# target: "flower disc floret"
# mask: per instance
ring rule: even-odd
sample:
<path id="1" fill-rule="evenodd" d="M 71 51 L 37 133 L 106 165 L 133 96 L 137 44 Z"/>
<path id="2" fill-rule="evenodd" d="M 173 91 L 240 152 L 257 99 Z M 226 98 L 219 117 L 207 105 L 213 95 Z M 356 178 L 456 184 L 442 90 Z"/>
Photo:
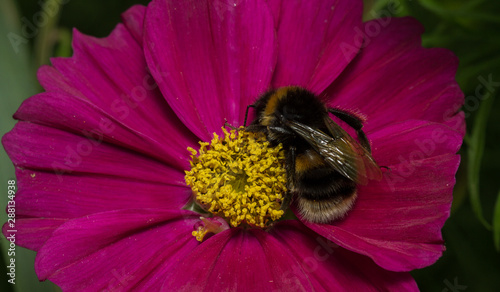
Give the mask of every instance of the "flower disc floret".
<path id="1" fill-rule="evenodd" d="M 214 133 L 214 137 L 210 143 L 200 142 L 199 156 L 195 149 L 187 148 L 192 153 L 191 170 L 186 172 L 185 181 L 192 188 L 196 201 L 206 210 L 218 216 L 225 217 L 233 228 L 245 223 L 253 227 L 265 228 L 270 222 L 277 220 L 283 215 L 284 211 L 280 210 L 283 196 L 287 190 L 286 185 L 286 172 L 283 166 L 285 158 L 282 146 L 270 147 L 263 133 L 246 132 L 242 126 L 229 132 L 223 127 L 224 137 L 220 137 Z"/>

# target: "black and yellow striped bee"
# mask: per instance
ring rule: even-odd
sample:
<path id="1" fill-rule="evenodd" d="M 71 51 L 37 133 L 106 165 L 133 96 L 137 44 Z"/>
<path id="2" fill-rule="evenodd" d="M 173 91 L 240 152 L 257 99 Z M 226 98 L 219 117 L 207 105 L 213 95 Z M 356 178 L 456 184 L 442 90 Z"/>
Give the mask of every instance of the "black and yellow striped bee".
<path id="1" fill-rule="evenodd" d="M 254 104 L 249 106 L 245 118 L 245 125 L 249 107 L 255 108 L 256 119 L 247 127 L 247 131 L 264 133 L 272 146 L 282 143 L 286 157 L 285 167 L 287 174 L 287 181 L 288 191 L 282 203 L 282 210 L 289 206 L 293 196 L 296 197 L 298 209 L 302 217 L 311 222 L 324 223 L 342 218 L 352 207 L 357 196 L 357 184 L 366 184 L 370 179 L 380 180 L 382 176 L 382 171 L 372 157 L 370 144 L 365 134 L 362 130 L 362 120 L 340 109 L 329 108 L 314 94 L 302 88 L 289 86 L 269 91 L 259 98 Z M 349 135 L 346 131 L 330 118 L 329 112 L 345 122 L 356 131 L 359 143 Z"/>

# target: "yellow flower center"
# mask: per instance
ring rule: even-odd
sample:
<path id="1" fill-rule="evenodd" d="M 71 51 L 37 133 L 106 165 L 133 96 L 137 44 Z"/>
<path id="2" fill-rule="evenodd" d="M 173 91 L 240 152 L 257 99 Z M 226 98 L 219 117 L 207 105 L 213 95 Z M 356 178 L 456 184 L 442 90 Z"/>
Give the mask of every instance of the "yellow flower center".
<path id="1" fill-rule="evenodd" d="M 254 227 L 264 228 L 271 222 L 278 219 L 283 215 L 284 211 L 280 209 L 283 196 L 286 191 L 286 173 L 283 166 L 285 158 L 282 146 L 270 147 L 263 133 L 246 132 L 242 126 L 237 130 L 233 130 L 229 132 L 223 127 L 224 137 L 220 137 L 214 133 L 214 137 L 210 143 L 200 142 L 199 155 L 196 150 L 189 147 L 188 150 L 192 153 L 191 170 L 186 171 L 185 182 L 191 187 L 197 202 L 207 211 L 217 216 L 223 217 L 234 227 L 244 224 Z M 194 235 L 203 239 L 205 229 L 199 229 Z"/>

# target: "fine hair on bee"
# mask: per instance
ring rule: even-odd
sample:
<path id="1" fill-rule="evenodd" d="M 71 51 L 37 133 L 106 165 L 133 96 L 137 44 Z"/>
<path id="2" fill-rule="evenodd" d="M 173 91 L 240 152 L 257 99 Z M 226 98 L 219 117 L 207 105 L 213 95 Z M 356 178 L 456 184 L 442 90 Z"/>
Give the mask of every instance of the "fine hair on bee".
<path id="1" fill-rule="evenodd" d="M 370 144 L 365 134 L 362 130 L 363 124 L 361 119 L 343 110 L 335 108 L 329 108 L 319 98 L 309 91 L 301 87 L 289 86 L 268 91 L 264 94 L 253 104 L 248 106 L 245 116 L 245 127 L 249 108 L 255 108 L 256 119 L 245 130 L 264 133 L 271 146 L 275 146 L 281 143 L 285 152 L 285 163 L 288 191 L 285 195 L 282 204 L 282 209 L 288 208 L 293 197 L 297 202 L 297 206 L 300 214 L 305 220 L 318 223 L 325 223 L 343 218 L 352 207 L 357 197 L 357 186 L 366 184 L 370 180 L 379 180 L 383 177 L 380 168 L 372 157 Z M 328 115 L 333 114 L 355 130 L 358 141 L 353 138 Z"/>

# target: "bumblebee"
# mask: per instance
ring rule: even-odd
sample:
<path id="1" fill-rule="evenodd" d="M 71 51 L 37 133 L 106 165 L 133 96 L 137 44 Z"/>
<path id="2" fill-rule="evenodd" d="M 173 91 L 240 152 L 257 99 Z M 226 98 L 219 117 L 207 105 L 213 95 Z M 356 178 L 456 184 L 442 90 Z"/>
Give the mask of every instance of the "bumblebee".
<path id="1" fill-rule="evenodd" d="M 299 212 L 305 220 L 318 223 L 325 223 L 342 218 L 352 207 L 357 196 L 357 185 L 364 184 L 373 179 L 378 180 L 382 179 L 382 171 L 372 157 L 370 144 L 365 134 L 362 130 L 362 120 L 342 110 L 334 108 L 328 108 L 317 96 L 303 88 L 290 86 L 269 91 L 263 95 L 253 104 L 248 106 L 245 116 L 245 126 L 248 115 L 248 111 L 251 107 L 255 109 L 256 119 L 245 129 L 252 132 L 263 132 L 272 146 L 282 143 L 286 155 L 285 165 L 288 191 L 285 195 L 282 204 L 282 209 L 287 209 L 294 196 Z M 342 120 L 356 131 L 359 143 L 334 121 L 330 117 L 330 113 Z"/>

